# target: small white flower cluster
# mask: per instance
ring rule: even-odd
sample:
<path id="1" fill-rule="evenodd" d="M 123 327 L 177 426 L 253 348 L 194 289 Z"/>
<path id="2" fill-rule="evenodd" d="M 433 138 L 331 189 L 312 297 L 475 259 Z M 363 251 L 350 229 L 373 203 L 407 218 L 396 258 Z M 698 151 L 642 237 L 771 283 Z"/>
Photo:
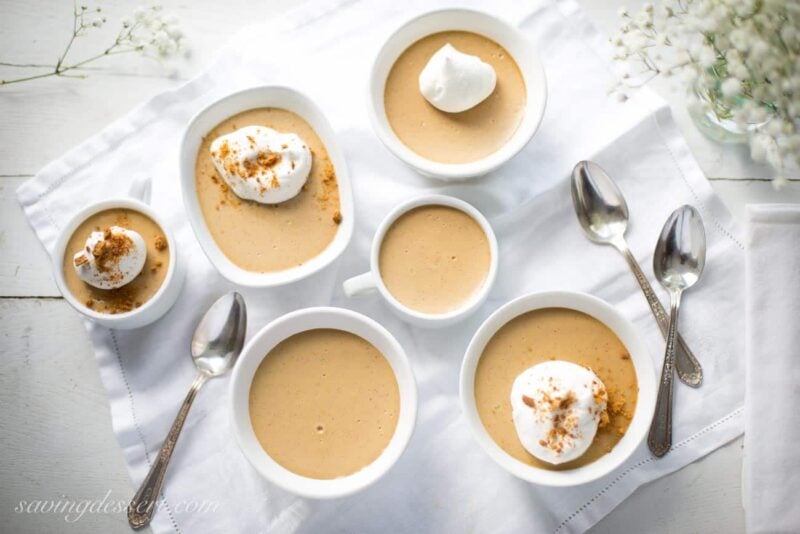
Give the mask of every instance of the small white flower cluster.
<path id="1" fill-rule="evenodd" d="M 86 74 L 78 74 L 86 65 L 103 58 L 113 55 L 129 53 L 140 53 L 160 58 L 168 58 L 183 49 L 183 32 L 179 29 L 176 17 L 163 15 L 161 6 L 153 5 L 136 9 L 133 18 L 122 20 L 122 27 L 111 45 L 97 53 L 78 61 L 68 61 L 67 57 L 76 38 L 83 36 L 95 28 L 100 28 L 106 23 L 106 19 L 102 14 L 102 8 L 98 7 L 92 9 L 83 5 L 73 8 L 72 34 L 63 51 L 54 65 L 39 65 L 2 63 L 8 67 L 41 69 L 50 68 L 48 72 L 43 72 L 11 79 L 0 79 L 0 86 L 25 82 L 53 76 L 81 78 L 85 78 Z"/>
<path id="2" fill-rule="evenodd" d="M 74 16 L 74 32 L 76 36 L 84 34 L 89 28 L 99 28 L 103 26 L 107 20 L 105 16 L 102 16 L 102 8 L 98 7 L 91 10 L 85 5 L 83 5 L 79 8 L 75 7 Z"/>
<path id="3" fill-rule="evenodd" d="M 792 160 L 800 166 L 800 3 L 796 0 L 672 0 L 657 8 L 652 4 L 645 4 L 639 13 L 632 15 L 623 9 L 620 14 L 624 22 L 619 33 L 610 40 L 616 51 L 615 59 L 644 67 L 641 72 L 623 74 L 623 83 L 629 87 L 635 87 L 658 75 L 664 76 L 679 75 L 703 98 L 694 97 L 690 105 L 704 107 L 703 111 L 713 111 L 718 119 L 734 121 L 742 131 L 748 131 L 752 158 L 757 161 L 766 161 L 777 170 L 776 184 L 782 183 L 784 164 Z"/>
<path id="4" fill-rule="evenodd" d="M 149 7 L 140 7 L 135 10 L 132 19 L 125 19 L 121 22 L 123 27 L 117 40 L 118 43 L 134 46 L 139 50 L 151 53 L 158 57 L 166 58 L 175 54 L 181 50 L 184 35 L 178 26 L 178 22 L 176 17 L 164 14 L 161 5 L 153 5 Z"/>

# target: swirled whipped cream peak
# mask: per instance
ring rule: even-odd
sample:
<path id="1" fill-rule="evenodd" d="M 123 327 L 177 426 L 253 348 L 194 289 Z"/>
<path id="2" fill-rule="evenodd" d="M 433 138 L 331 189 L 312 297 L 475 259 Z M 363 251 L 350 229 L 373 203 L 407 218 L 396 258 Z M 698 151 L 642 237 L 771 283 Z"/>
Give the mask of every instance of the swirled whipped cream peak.
<path id="1" fill-rule="evenodd" d="M 525 370 L 514 381 L 511 392 L 512 418 L 521 443 L 528 452 L 540 460 L 553 464 L 560 464 L 579 458 L 589 448 L 602 421 L 607 421 L 608 416 L 606 410 L 608 399 L 605 386 L 592 370 L 574 363 L 558 360 L 541 363 Z"/>
<path id="2" fill-rule="evenodd" d="M 93 231 L 87 239 L 84 248 L 73 256 L 73 264 L 78 277 L 86 283 L 94 287 L 107 290 L 119 288 L 133 281 L 143 269 L 147 255 L 146 243 L 138 232 L 118 226 L 111 226 L 102 231 Z"/>
<path id="3" fill-rule="evenodd" d="M 238 197 L 266 204 L 277 204 L 293 198 L 300 192 L 308 177 L 312 166 L 312 155 L 307 145 L 297 134 L 279 132 L 270 128 L 261 126 L 248 126 L 217 138 L 212 143 L 210 149 L 211 158 L 219 174 Z"/>
<path id="4" fill-rule="evenodd" d="M 492 66 L 482 61 L 478 56 L 463 53 L 448 43 L 433 54 L 419 76 L 419 89 L 426 100 L 439 110 L 450 113 L 459 113 L 475 107 L 491 95 L 496 85 L 496 74 Z"/>

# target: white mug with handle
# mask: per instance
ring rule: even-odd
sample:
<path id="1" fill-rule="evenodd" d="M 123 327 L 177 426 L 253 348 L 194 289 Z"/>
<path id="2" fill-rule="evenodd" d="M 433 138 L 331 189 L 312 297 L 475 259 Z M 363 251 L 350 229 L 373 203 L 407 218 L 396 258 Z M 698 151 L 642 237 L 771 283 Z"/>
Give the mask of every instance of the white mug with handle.
<path id="1" fill-rule="evenodd" d="M 87 318 L 105 327 L 117 329 L 132 329 L 142 327 L 155 321 L 167 313 L 177 299 L 182 289 L 185 276 L 184 258 L 179 255 L 177 243 L 173 234 L 166 222 L 150 205 L 151 195 L 151 180 L 147 177 L 140 175 L 134 179 L 127 195 L 94 203 L 78 211 L 61 229 L 52 255 L 54 278 L 65 300 L 75 309 Z M 96 311 L 77 299 L 69 289 L 64 275 L 63 264 L 67 245 L 74 231 L 87 219 L 94 214 L 110 209 L 127 209 L 139 212 L 154 221 L 162 230 L 166 239 L 170 257 L 166 276 L 160 288 L 152 298 L 139 307 L 123 313 L 112 314 Z"/>
<path id="2" fill-rule="evenodd" d="M 442 327 L 451 325 L 469 316 L 485 301 L 495 281 L 498 264 L 498 247 L 496 238 L 492 228 L 487 219 L 472 205 L 460 199 L 444 195 L 425 195 L 403 202 L 391 211 L 380 224 L 373 238 L 370 254 L 370 271 L 346 280 L 343 284 L 343 290 L 348 297 L 360 297 L 378 292 L 388 304 L 390 308 L 404 320 L 414 325 L 422 327 Z M 380 249 L 387 231 L 400 216 L 414 209 L 424 206 L 444 206 L 460 210 L 476 221 L 485 234 L 490 248 L 490 262 L 489 269 L 481 287 L 468 299 L 457 308 L 443 313 L 433 313 L 418 311 L 402 303 L 392 295 L 384 283 L 380 273 L 379 264 Z"/>

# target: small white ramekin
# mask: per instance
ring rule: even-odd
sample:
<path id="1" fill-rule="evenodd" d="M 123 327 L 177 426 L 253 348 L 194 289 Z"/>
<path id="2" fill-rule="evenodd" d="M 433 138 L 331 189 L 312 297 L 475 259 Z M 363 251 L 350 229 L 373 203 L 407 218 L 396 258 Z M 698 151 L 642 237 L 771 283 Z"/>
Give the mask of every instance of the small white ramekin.
<path id="1" fill-rule="evenodd" d="M 164 315 L 173 305 L 181 291 L 185 275 L 185 265 L 179 254 L 177 243 L 171 231 L 165 222 L 149 205 L 149 179 L 140 178 L 135 181 L 128 197 L 105 200 L 88 206 L 76 213 L 62 229 L 57 239 L 52 258 L 54 278 L 60 291 L 67 302 L 80 313 L 91 320 L 108 328 L 121 329 L 132 329 L 142 327 L 155 321 Z M 167 274 L 161 286 L 154 296 L 141 306 L 130 311 L 117 314 L 101 313 L 87 307 L 84 303 L 77 300 L 68 288 L 64 277 L 63 262 L 67 245 L 73 233 L 87 218 L 99 212 L 116 208 L 133 210 L 144 214 L 158 224 L 167 239 L 170 258 Z"/>
<path id="2" fill-rule="evenodd" d="M 228 280 L 238 285 L 252 287 L 271 287 L 285 285 L 307 277 L 329 265 L 344 251 L 352 235 L 354 224 L 353 198 L 349 176 L 344 157 L 334 132 L 321 110 L 305 95 L 291 88 L 280 86 L 260 86 L 234 93 L 214 102 L 199 112 L 189 123 L 181 141 L 180 152 L 180 175 L 184 205 L 193 230 L 204 252 L 216 269 Z M 220 250 L 209 230 L 199 205 L 195 184 L 195 163 L 203 137 L 224 120 L 244 111 L 264 107 L 282 108 L 297 114 L 309 123 L 324 144 L 335 170 L 339 189 L 340 211 L 343 217 L 333 240 L 322 253 L 299 266 L 276 272 L 256 272 L 245 270 L 234 263 Z"/>
<path id="3" fill-rule="evenodd" d="M 261 329 L 245 347 L 234 368 L 229 387 L 230 410 L 234 433 L 245 456 L 259 474 L 269 481 L 286 490 L 301 496 L 319 499 L 341 497 L 360 491 L 382 477 L 395 463 L 404 451 L 415 427 L 417 408 L 417 396 L 416 383 L 407 357 L 401 345 L 385 328 L 370 318 L 349 310 L 330 307 L 316 307 L 298 310 L 280 317 Z M 397 425 L 388 445 L 376 460 L 353 474 L 333 479 L 315 479 L 299 475 L 283 467 L 270 457 L 258 441 L 251 423 L 249 409 L 250 388 L 256 371 L 266 355 L 280 342 L 293 335 L 304 331 L 323 328 L 347 331 L 363 338 L 376 347 L 388 361 L 394 373 L 399 388 L 400 406 Z"/>
<path id="4" fill-rule="evenodd" d="M 547 96 L 547 86 L 543 67 L 534 47 L 516 27 L 492 15 L 469 9 L 454 8 L 434 11 L 417 16 L 406 22 L 389 37 L 378 53 L 372 67 L 369 84 L 368 111 L 373 128 L 381 141 L 395 156 L 422 174 L 445 180 L 461 180 L 486 174 L 499 167 L 519 152 L 530 140 L 538 129 L 544 113 Z M 474 162 L 454 164 L 437 162 L 423 157 L 411 150 L 397 137 L 388 120 L 384 106 L 384 92 L 386 80 L 396 60 L 413 43 L 429 35 L 443 31 L 468 31 L 486 36 L 503 46 L 513 57 L 520 69 L 526 85 L 526 107 L 522 121 L 516 132 L 499 150 Z"/>
<path id="5" fill-rule="evenodd" d="M 621 465 L 635 450 L 647 435 L 655 408 L 656 392 L 656 372 L 642 336 L 631 323 L 610 305 L 604 301 L 588 294 L 556 291 L 530 294 L 511 301 L 500 308 L 485 321 L 474 335 L 465 354 L 460 375 L 460 396 L 462 409 L 475 438 L 492 459 L 508 472 L 519 478 L 538 485 L 558 487 L 575 486 L 593 481 L 608 474 Z M 527 465 L 508 454 L 493 440 L 481 422 L 477 409 L 474 394 L 474 384 L 476 368 L 486 345 L 500 328 L 516 317 L 533 310 L 553 307 L 573 309 L 587 314 L 602 322 L 618 336 L 630 354 L 635 369 L 639 390 L 635 412 L 626 433 L 611 451 L 594 462 L 575 469 L 563 471 L 551 471 Z"/>
<path id="6" fill-rule="evenodd" d="M 405 202 L 393 209 L 382 221 L 373 238 L 370 254 L 370 270 L 363 274 L 350 278 L 343 283 L 343 290 L 348 297 L 359 297 L 378 291 L 393 311 L 406 321 L 419 327 L 442 327 L 454 324 L 472 314 L 486 299 L 495 281 L 498 264 L 498 245 L 493 229 L 483 214 L 470 204 L 460 199 L 443 195 L 425 195 Z M 445 313 L 426 313 L 415 310 L 402 303 L 394 297 L 385 285 L 380 274 L 379 263 L 380 249 L 387 230 L 401 215 L 415 208 L 430 205 L 446 206 L 460 210 L 471 217 L 480 225 L 488 240 L 490 249 L 490 263 L 487 275 L 481 288 L 459 308 Z"/>

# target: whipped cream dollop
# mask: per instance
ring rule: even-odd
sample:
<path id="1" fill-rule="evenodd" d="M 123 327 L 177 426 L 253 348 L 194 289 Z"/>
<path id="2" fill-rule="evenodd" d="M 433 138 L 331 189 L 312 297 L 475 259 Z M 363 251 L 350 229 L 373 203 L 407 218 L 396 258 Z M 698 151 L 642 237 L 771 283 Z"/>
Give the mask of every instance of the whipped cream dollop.
<path id="1" fill-rule="evenodd" d="M 514 381 L 511 392 L 512 417 L 519 438 L 524 448 L 536 458 L 554 464 L 559 464 L 579 458 L 591 445 L 601 420 L 607 418 L 606 408 L 608 399 L 605 386 L 592 370 L 570 362 L 555 360 L 538 364 L 522 372 Z"/>
<path id="2" fill-rule="evenodd" d="M 238 197 L 266 204 L 274 204 L 286 201 L 296 196 L 306 182 L 312 166 L 312 155 L 306 143 L 295 133 L 284 133 L 262 126 L 248 126 L 217 138 L 212 143 L 210 149 L 212 160 L 218 172 L 232 190 Z"/>
<path id="3" fill-rule="evenodd" d="M 73 256 L 73 264 L 76 272 L 80 279 L 94 287 L 107 290 L 119 288 L 133 281 L 143 269 L 147 255 L 146 245 L 144 240 L 138 232 L 117 226 L 111 226 L 102 231 L 93 231 L 87 239 L 84 248 Z"/>
<path id="4" fill-rule="evenodd" d="M 462 53 L 448 42 L 432 56 L 419 75 L 419 89 L 426 100 L 435 107 L 444 112 L 453 113 L 463 112 L 477 105 L 487 98 L 494 91 L 496 84 L 496 74 L 492 66 L 484 62 L 477 56 Z"/>

